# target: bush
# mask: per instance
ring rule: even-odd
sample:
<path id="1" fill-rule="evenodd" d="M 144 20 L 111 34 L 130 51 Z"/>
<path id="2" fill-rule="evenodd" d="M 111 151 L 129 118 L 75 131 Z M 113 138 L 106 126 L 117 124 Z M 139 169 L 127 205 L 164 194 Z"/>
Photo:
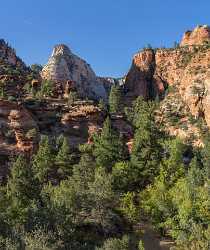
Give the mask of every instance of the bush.
<path id="1" fill-rule="evenodd" d="M 9 96 L 8 99 L 8 101 L 15 102 L 16 101 L 16 97 L 12 96 Z"/>
<path id="2" fill-rule="evenodd" d="M 26 138 L 31 139 L 36 139 L 37 138 L 37 134 L 38 134 L 36 129 L 34 128 L 30 130 L 26 133 Z"/>

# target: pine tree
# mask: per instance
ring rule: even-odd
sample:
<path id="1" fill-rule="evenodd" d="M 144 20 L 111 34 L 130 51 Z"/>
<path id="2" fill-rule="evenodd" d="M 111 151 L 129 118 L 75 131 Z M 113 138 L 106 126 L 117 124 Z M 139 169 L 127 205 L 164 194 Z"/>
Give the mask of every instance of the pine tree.
<path id="1" fill-rule="evenodd" d="M 5 94 L 4 85 L 0 86 L 0 98 L 2 98 L 2 100 L 5 96 Z"/>
<path id="2" fill-rule="evenodd" d="M 141 240 L 139 241 L 138 250 L 145 250 L 143 241 Z"/>
<path id="3" fill-rule="evenodd" d="M 73 91 L 72 90 L 69 94 L 68 99 L 68 105 L 70 108 L 73 104 L 74 105 L 75 102 L 77 98 L 77 93 Z"/>
<path id="4" fill-rule="evenodd" d="M 204 166 L 206 174 L 206 180 L 210 188 L 210 135 L 208 132 L 205 136 L 204 141 L 204 147 L 202 151 L 201 150 L 202 156 L 202 162 Z"/>
<path id="5" fill-rule="evenodd" d="M 96 165 L 95 160 L 92 154 L 92 149 L 91 145 L 85 145 L 80 146 L 81 157 L 80 160 L 78 164 L 74 166 L 73 170 L 73 174 L 71 178 L 72 182 L 72 186 L 73 185 L 77 195 L 77 200 L 81 210 L 86 213 L 90 212 L 92 204 L 89 201 L 89 183 L 92 183 L 94 180 Z"/>
<path id="6" fill-rule="evenodd" d="M 58 166 L 60 171 L 65 175 L 71 175 L 72 173 L 72 168 L 74 157 L 73 153 L 71 151 L 67 138 L 65 138 L 64 137 L 63 142 L 56 157 L 56 163 Z"/>
<path id="7" fill-rule="evenodd" d="M 109 230 L 112 226 L 114 223 L 114 215 L 113 210 L 116 199 L 115 195 L 112 189 L 112 178 L 111 174 L 107 174 L 105 170 L 105 169 L 100 167 L 96 169 L 95 173 L 95 177 L 93 182 L 89 183 L 89 198 L 91 202 L 91 217 L 94 221 L 94 222 L 102 227 L 105 232 L 109 231 Z"/>
<path id="8" fill-rule="evenodd" d="M 143 101 L 142 107 L 138 108 L 143 112 L 138 112 L 133 118 L 133 122 L 137 128 L 135 132 L 133 146 L 131 156 L 131 162 L 133 169 L 136 173 L 136 181 L 135 179 L 136 184 L 141 186 L 152 181 L 153 177 L 157 175 L 159 171 L 159 167 L 162 156 L 162 145 L 161 147 L 162 134 L 157 126 L 155 121 L 154 110 L 154 105 L 149 103 L 145 104 Z M 146 106 L 145 110 L 142 108 Z"/>
<path id="9" fill-rule="evenodd" d="M 132 107 L 126 107 L 125 110 L 126 115 L 128 120 L 133 126 L 135 128 L 142 126 L 143 122 L 147 122 L 152 121 L 154 122 L 154 113 L 157 107 L 157 103 L 153 101 L 145 101 L 142 96 L 139 96 L 133 103 Z"/>
<path id="10" fill-rule="evenodd" d="M 116 85 L 112 85 L 109 97 L 109 108 L 111 113 L 116 113 L 120 111 L 121 111 L 122 107 L 121 96 L 121 91 L 120 87 Z"/>
<path id="11" fill-rule="evenodd" d="M 101 111 L 106 112 L 107 112 L 107 106 L 103 99 L 101 99 L 100 98 L 99 103 L 98 105 L 101 110 Z"/>
<path id="12" fill-rule="evenodd" d="M 175 138 L 177 139 L 170 140 L 166 143 L 165 144 L 165 156 L 162 162 L 161 167 L 161 173 L 168 188 L 174 185 L 176 181 L 180 178 L 184 176 L 185 172 L 185 167 L 183 161 L 183 156 L 187 149 L 187 145 L 185 145 L 179 138 Z"/>
<path id="13" fill-rule="evenodd" d="M 12 224 L 15 223 L 22 223 L 26 222 L 30 206 L 31 206 L 31 201 L 35 198 L 37 197 L 37 193 L 38 191 L 35 184 L 29 164 L 26 161 L 23 156 L 20 155 L 14 163 L 11 170 L 11 175 L 8 181 L 7 187 L 7 191 L 6 195 L 9 202 L 8 210 L 8 214 L 10 218 Z"/>
<path id="14" fill-rule="evenodd" d="M 94 137 L 94 148 L 93 153 L 96 158 L 96 161 L 99 166 L 105 167 L 110 170 L 116 161 L 121 161 L 127 158 L 128 154 L 127 152 L 127 148 L 123 140 L 118 134 L 112 127 L 111 122 L 109 118 L 107 118 L 104 123 L 104 125 L 101 134 Z"/>
<path id="15" fill-rule="evenodd" d="M 47 182 L 49 179 L 49 174 L 50 170 L 52 170 L 54 166 L 54 153 L 51 145 L 47 136 L 43 136 L 39 144 L 39 149 L 36 155 L 34 156 L 32 166 L 34 173 L 35 176 L 40 182 L 41 183 Z"/>

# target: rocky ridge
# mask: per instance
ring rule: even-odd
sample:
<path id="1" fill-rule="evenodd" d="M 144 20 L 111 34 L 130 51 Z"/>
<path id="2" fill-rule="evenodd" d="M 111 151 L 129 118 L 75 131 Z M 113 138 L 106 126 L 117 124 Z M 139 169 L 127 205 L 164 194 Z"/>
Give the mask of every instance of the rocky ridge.
<path id="1" fill-rule="evenodd" d="M 12 151 L 19 151 L 27 153 L 32 153 L 36 147 L 38 142 L 39 136 L 39 132 L 38 127 L 30 112 L 20 105 L 16 103 L 11 102 L 4 100 L 0 100 L 0 126 L 1 130 L 0 135 L 0 150 L 7 148 L 8 150 L 12 149 Z"/>
<path id="2" fill-rule="evenodd" d="M 3 39 L 0 39 L 0 90 L 4 89 L 4 93 L 11 97 L 16 98 L 18 98 L 24 95 L 23 87 L 26 83 L 31 81 L 31 75 L 30 77 L 31 72 L 30 68 L 26 66 L 24 62 L 17 56 L 15 50 L 8 45 Z"/>

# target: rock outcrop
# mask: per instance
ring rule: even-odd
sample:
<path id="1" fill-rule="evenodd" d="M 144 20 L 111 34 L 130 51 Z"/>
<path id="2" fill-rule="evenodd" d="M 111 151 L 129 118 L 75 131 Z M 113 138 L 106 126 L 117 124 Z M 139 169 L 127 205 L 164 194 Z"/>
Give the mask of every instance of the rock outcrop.
<path id="1" fill-rule="evenodd" d="M 153 88 L 152 84 L 155 67 L 155 54 L 153 50 L 151 49 L 147 49 L 143 51 L 139 53 L 138 53 L 134 56 L 131 68 L 126 77 L 126 81 L 125 83 L 128 93 L 131 92 L 134 97 L 136 97 L 140 95 L 147 99 L 151 97 L 151 89 Z"/>
<path id="2" fill-rule="evenodd" d="M 92 140 L 92 135 L 100 130 L 103 124 L 104 118 L 105 118 L 105 114 L 96 106 L 92 104 L 87 104 L 83 103 L 74 107 L 68 112 L 63 114 L 61 121 L 63 128 L 64 133 L 68 134 L 71 143 L 74 144 L 84 143 L 88 141 L 90 143 Z"/>
<path id="3" fill-rule="evenodd" d="M 0 129 L 1 127 L 0 134 L 0 151 L 7 146 L 8 150 L 12 148 L 12 151 L 18 151 L 26 153 L 32 153 L 36 149 L 38 141 L 39 135 L 38 128 L 34 120 L 29 112 L 21 106 L 16 103 L 11 102 L 2 100 L 0 100 Z"/>
<path id="4" fill-rule="evenodd" d="M 49 60 L 47 64 L 43 69 L 41 75 L 43 79 L 47 79 L 56 82 L 62 83 L 64 87 L 68 81 L 72 81 L 75 85 L 78 92 L 81 97 L 86 97 L 94 99 L 98 99 L 102 98 L 105 99 L 107 98 L 107 94 L 105 89 L 103 83 L 101 83 L 92 69 L 89 64 L 77 56 L 72 53 L 69 48 L 65 45 L 57 45 L 54 49 L 52 55 Z"/>
<path id="5" fill-rule="evenodd" d="M 193 31 L 189 31 L 185 32 L 185 33 L 182 40 L 180 44 L 181 46 L 192 45 L 202 45 L 202 44 L 210 42 L 210 27 L 206 26 L 208 25 L 205 25 L 201 26 L 197 26 Z"/>

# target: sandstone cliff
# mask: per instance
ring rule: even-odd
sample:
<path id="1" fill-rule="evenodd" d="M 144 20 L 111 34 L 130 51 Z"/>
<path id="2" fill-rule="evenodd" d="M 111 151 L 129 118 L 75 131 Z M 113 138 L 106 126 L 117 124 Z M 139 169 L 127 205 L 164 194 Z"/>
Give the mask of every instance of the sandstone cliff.
<path id="1" fill-rule="evenodd" d="M 201 45 L 210 41 L 210 28 L 206 25 L 202 25 L 204 26 L 197 26 L 193 31 L 189 31 L 185 32 L 185 33 L 180 44 L 181 46 L 192 45 Z"/>
<path id="2" fill-rule="evenodd" d="M 146 99 L 159 95 L 163 100 L 167 89 L 176 89 L 177 97 L 181 99 L 189 108 L 189 110 L 195 117 L 204 117 L 209 127 L 210 125 L 210 117 L 209 113 L 210 103 L 210 57 L 210 44 L 206 42 L 209 35 L 209 28 L 205 26 L 201 26 L 192 31 L 187 40 L 185 34 L 180 46 L 169 49 L 147 49 L 135 55 L 133 61 L 131 68 L 126 78 L 125 85 L 127 89 L 127 96 L 136 96 L 141 95 Z"/>
<path id="3" fill-rule="evenodd" d="M 18 151 L 26 153 L 32 153 L 35 149 L 37 145 L 39 137 L 38 127 L 36 123 L 29 112 L 20 105 L 4 100 L 0 100 L 0 129 L 1 127 L 0 134 L 0 152 L 3 150 L 14 151 L 9 153 L 14 153 Z"/>
<path id="4" fill-rule="evenodd" d="M 57 45 L 54 49 L 52 55 L 49 60 L 47 64 L 43 69 L 41 74 L 43 79 L 46 79 L 62 83 L 64 86 L 68 81 L 72 81 L 81 97 L 86 97 L 94 99 L 99 99 L 101 98 L 106 99 L 107 95 L 106 91 L 102 82 L 100 82 L 96 75 L 90 66 L 90 65 L 80 58 L 72 53 L 69 48 L 65 45 Z"/>

